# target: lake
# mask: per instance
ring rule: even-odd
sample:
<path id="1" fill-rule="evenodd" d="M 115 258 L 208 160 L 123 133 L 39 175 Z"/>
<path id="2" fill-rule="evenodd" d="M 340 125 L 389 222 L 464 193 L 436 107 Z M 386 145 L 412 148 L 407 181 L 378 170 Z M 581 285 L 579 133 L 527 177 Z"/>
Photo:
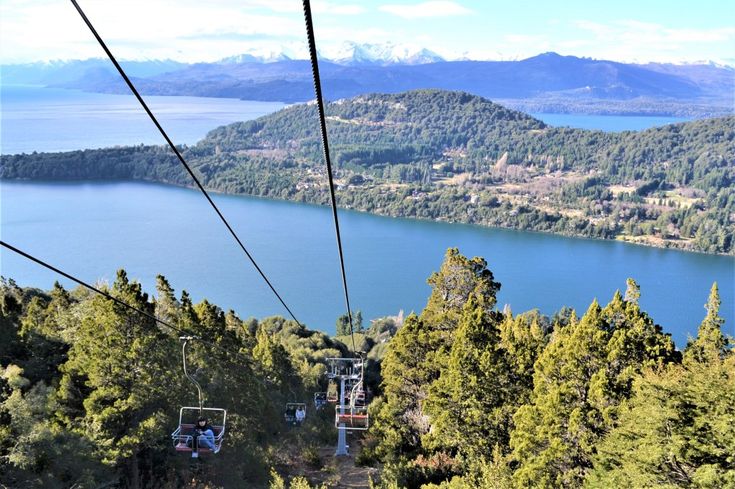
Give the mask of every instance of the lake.
<path id="1" fill-rule="evenodd" d="M 52 152 L 123 145 L 152 144 L 166 144 L 133 95 L 98 94 L 72 90 L 37 87 L 3 85 L 0 89 L 1 101 L 0 150 L 4 154 L 38 151 Z M 216 127 L 238 121 L 253 119 L 280 109 L 285 105 L 278 102 L 264 102 L 196 97 L 144 96 L 146 101 L 175 144 L 194 144 Z"/>
<path id="2" fill-rule="evenodd" d="M 568 304 L 583 313 L 595 296 L 605 305 L 617 289 L 624 289 L 626 277 L 634 277 L 642 287 L 641 306 L 683 346 L 688 335 L 694 335 L 705 312 L 703 307 L 713 280 L 719 282 L 727 331 L 733 335 L 733 320 L 735 258 L 644 247 L 618 242 L 571 238 L 535 233 L 383 217 L 341 210 L 340 215 L 352 304 L 370 318 L 422 309 L 430 292 L 425 279 L 440 266 L 446 248 L 457 247 L 468 256 L 484 256 L 501 286 L 498 305 L 510 304 L 515 314 L 536 307 L 548 315 Z M 186 288 L 196 301 L 206 298 L 226 309 L 232 308 L 243 317 L 286 314 L 198 191 L 145 183 L 36 183 L 6 181 L 0 184 L 2 239 L 86 281 L 114 280 L 116 268 L 123 267 L 152 293 L 156 274 L 164 274 L 178 292 Z M 216 195 L 214 199 L 299 320 L 311 327 L 332 333 L 336 317 L 344 312 L 336 246 L 329 208 L 247 197 Z M 4 249 L 0 254 L 0 273 L 22 285 L 48 288 L 60 277 Z"/>
<path id="3" fill-rule="evenodd" d="M 691 120 L 686 118 L 661 116 L 640 116 L 618 115 L 594 115 L 572 114 L 532 113 L 532 116 L 552 126 L 561 126 L 584 129 L 599 130 L 610 132 L 617 132 L 629 130 L 635 131 L 644 130 L 653 127 L 661 126 Z"/>

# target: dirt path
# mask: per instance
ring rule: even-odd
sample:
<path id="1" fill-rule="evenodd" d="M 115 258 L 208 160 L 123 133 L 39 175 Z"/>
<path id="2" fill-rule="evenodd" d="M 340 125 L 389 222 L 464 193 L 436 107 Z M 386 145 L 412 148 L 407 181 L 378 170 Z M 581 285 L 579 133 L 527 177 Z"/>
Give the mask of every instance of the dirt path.
<path id="1" fill-rule="evenodd" d="M 304 462 L 290 467 L 292 476 L 304 476 L 313 484 L 318 485 L 322 484 L 330 488 L 366 489 L 370 488 L 370 479 L 376 480 L 380 471 L 376 468 L 355 466 L 355 458 L 359 451 L 359 445 L 355 444 L 351 447 L 349 456 L 334 457 L 335 447 L 323 446 L 318 449 L 320 460 L 322 464 L 322 468 L 310 468 Z"/>

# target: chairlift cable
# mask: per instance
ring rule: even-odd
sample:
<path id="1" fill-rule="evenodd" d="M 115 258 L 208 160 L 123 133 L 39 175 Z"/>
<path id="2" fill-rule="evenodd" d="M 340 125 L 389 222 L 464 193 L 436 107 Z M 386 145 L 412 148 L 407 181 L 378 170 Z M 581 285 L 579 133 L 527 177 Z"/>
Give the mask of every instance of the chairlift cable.
<path id="1" fill-rule="evenodd" d="M 186 161 L 181 153 L 169 137 L 132 82 L 105 43 L 79 5 L 76 0 L 70 0 L 92 33 L 131 91 L 172 150 L 217 214 L 228 230 L 252 264 L 269 287 L 292 318 L 299 324 L 301 324 L 257 263 L 251 254 L 244 245 L 202 184 Z"/>
<path id="2" fill-rule="evenodd" d="M 310 4 L 310 0 L 303 0 L 303 7 L 308 40 L 314 87 L 319 117 L 321 138 L 324 157 L 327 169 L 332 211 L 336 235 L 345 300 L 348 316 L 353 353 L 357 353 L 355 343 L 352 312 L 350 304 L 341 237 L 338 216 L 332 167 L 329 149 L 325 115 L 325 111 L 319 72 L 315 38 Z"/>

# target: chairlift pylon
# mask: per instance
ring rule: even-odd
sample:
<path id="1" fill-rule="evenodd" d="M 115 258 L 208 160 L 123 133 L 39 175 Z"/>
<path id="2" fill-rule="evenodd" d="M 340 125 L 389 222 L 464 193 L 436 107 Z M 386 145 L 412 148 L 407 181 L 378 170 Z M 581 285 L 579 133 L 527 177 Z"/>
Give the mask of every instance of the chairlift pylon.
<path id="1" fill-rule="evenodd" d="M 369 419 L 366 395 L 363 385 L 364 373 L 364 360 L 360 357 L 357 358 L 331 358 L 327 359 L 329 367 L 327 374 L 330 381 L 336 383 L 339 379 L 341 394 L 340 392 L 338 403 L 335 407 L 335 427 L 342 431 L 348 431 L 367 430 L 369 426 Z"/>

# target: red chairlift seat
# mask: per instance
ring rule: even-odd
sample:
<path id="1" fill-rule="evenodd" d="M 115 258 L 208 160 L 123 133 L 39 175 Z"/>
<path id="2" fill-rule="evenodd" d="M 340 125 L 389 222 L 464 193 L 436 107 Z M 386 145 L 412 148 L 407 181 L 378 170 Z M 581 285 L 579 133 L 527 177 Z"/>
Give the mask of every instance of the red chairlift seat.
<path id="1" fill-rule="evenodd" d="M 347 430 L 367 430 L 369 427 L 369 417 L 367 411 L 367 406 L 359 407 L 346 408 L 343 413 L 338 409 L 335 416 L 335 425 L 338 427 L 344 426 Z"/>
<path id="2" fill-rule="evenodd" d="M 339 428 L 343 426 L 349 430 L 367 430 L 369 426 L 369 419 L 368 410 L 366 404 L 366 397 L 362 382 L 363 381 L 359 381 L 344 398 L 350 403 L 345 403 L 337 407 L 335 417 L 335 426 Z"/>

